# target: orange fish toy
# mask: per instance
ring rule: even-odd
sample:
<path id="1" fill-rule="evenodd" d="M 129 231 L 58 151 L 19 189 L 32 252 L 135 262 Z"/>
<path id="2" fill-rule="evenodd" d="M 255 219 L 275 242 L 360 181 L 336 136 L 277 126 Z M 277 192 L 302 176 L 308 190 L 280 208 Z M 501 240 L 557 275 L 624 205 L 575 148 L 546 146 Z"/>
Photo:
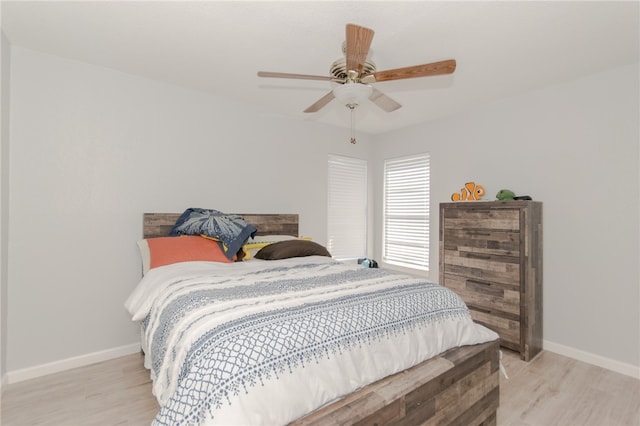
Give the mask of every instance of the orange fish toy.
<path id="1" fill-rule="evenodd" d="M 453 193 L 451 197 L 451 201 L 474 201 L 479 200 L 485 195 L 485 191 L 484 187 L 480 185 L 476 185 L 475 182 L 467 182 L 464 186 L 459 193 Z"/>

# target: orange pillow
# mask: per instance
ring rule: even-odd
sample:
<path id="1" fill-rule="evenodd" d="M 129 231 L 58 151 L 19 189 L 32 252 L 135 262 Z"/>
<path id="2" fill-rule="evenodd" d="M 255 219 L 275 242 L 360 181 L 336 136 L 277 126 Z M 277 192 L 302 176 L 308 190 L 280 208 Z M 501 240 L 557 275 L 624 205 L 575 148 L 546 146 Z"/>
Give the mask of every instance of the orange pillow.
<path id="1" fill-rule="evenodd" d="M 197 236 L 180 236 L 176 237 L 165 237 L 151 238 L 139 241 L 139 246 L 143 262 L 143 272 L 146 273 L 150 269 L 165 265 L 183 262 L 194 261 L 210 261 L 227 263 L 231 263 L 235 259 L 230 259 L 225 255 L 219 242 Z"/>

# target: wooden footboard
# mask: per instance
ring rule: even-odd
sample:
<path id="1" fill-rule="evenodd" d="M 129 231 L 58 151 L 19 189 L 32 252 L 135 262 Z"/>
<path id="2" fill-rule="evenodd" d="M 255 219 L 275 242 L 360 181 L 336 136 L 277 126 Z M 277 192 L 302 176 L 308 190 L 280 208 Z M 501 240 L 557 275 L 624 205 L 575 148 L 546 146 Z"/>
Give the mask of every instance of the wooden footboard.
<path id="1" fill-rule="evenodd" d="M 407 370 L 385 378 L 295 421 L 290 425 L 423 425 L 495 425 L 497 408 L 499 403 L 499 341 L 492 341 L 484 344 L 455 348 Z"/>

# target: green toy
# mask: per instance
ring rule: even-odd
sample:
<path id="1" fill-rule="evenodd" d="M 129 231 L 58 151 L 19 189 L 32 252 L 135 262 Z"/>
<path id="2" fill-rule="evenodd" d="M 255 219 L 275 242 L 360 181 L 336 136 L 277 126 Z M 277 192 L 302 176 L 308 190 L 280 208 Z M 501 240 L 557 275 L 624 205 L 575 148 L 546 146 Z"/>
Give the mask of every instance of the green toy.
<path id="1" fill-rule="evenodd" d="M 496 194 L 496 198 L 501 201 L 525 200 L 532 200 L 531 196 L 526 195 L 522 196 L 516 196 L 514 192 L 510 190 L 506 189 L 502 189 Z"/>
<path id="2" fill-rule="evenodd" d="M 503 201 L 507 201 L 514 200 L 516 194 L 512 191 L 507 189 L 502 189 L 497 193 L 496 198 L 499 200 Z"/>

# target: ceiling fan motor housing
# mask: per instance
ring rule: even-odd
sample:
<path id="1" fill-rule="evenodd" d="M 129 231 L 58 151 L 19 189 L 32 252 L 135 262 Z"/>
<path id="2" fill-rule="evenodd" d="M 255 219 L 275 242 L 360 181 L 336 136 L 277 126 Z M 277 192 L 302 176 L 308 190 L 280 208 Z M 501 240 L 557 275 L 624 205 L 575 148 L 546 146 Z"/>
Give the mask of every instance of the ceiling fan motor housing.
<path id="1" fill-rule="evenodd" d="M 347 63 L 345 58 L 341 58 L 333 62 L 330 68 L 330 75 L 334 78 L 340 80 L 346 81 L 349 75 L 347 68 Z M 363 76 L 374 73 L 376 70 L 376 66 L 374 62 L 368 59 L 364 62 L 362 71 L 359 76 Z"/>

